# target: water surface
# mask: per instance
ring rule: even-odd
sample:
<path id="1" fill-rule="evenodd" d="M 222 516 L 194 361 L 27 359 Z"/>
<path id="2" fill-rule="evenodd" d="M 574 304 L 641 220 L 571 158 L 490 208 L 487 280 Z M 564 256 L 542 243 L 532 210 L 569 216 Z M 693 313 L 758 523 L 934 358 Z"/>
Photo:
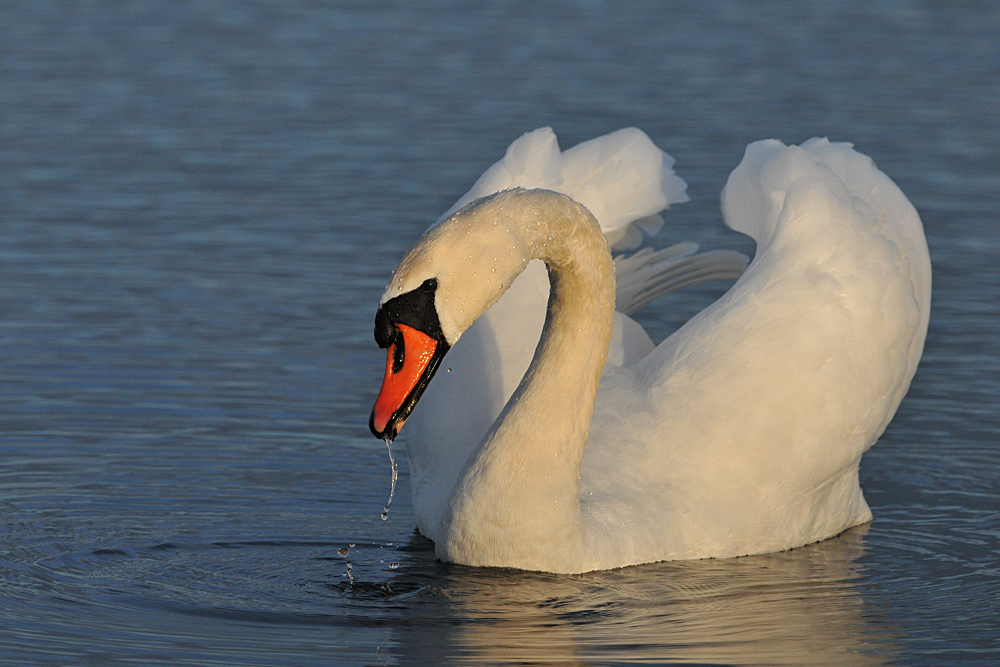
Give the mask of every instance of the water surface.
<path id="1" fill-rule="evenodd" d="M 988 3 L 818 3 L 806 10 L 779 3 L 702 3 L 687 10 L 660 3 L 427 3 L 416 9 L 344 3 L 147 2 L 15 3 L 0 11 L 0 390 L 0 644 L 11 664 L 784 664 L 995 664 L 1000 658 L 1000 454 L 997 447 L 1000 173 L 1000 17 Z M 693 201 L 672 211 L 657 245 L 685 240 L 753 252 L 751 242 L 723 228 L 717 194 L 748 142 L 768 136 L 795 143 L 816 135 L 853 142 L 904 188 L 924 218 L 935 271 L 932 318 L 923 363 L 895 419 L 862 463 L 862 484 L 876 520 L 827 542 L 780 554 L 731 560 L 655 564 L 575 577 L 444 566 L 414 531 L 405 458 L 388 521 L 378 518 L 389 493 L 389 457 L 365 426 L 384 362 L 370 335 L 374 310 L 389 273 L 405 249 L 521 132 L 552 124 L 565 146 L 621 127 L 638 125 L 675 158 Z M 658 340 L 725 290 L 713 284 L 651 305 L 638 316 Z"/>

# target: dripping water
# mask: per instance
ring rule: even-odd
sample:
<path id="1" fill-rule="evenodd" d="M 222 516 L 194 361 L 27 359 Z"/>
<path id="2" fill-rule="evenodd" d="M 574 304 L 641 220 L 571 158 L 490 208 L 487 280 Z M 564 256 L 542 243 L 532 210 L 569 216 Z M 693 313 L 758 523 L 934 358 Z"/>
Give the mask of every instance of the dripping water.
<path id="1" fill-rule="evenodd" d="M 389 507 L 392 501 L 398 476 L 398 468 L 397 463 L 391 451 L 391 439 L 385 436 L 384 440 L 386 444 L 391 465 L 391 484 L 390 495 L 381 515 L 381 520 L 386 521 L 388 517 Z"/>

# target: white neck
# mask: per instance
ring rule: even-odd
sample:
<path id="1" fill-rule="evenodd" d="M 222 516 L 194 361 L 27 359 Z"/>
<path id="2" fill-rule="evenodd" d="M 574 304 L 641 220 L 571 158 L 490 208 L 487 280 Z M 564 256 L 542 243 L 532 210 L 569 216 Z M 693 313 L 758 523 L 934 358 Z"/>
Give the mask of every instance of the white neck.
<path id="1" fill-rule="evenodd" d="M 514 191 L 503 194 L 518 205 L 503 207 L 502 225 L 525 241 L 522 261 L 512 263 L 519 268 L 504 282 L 508 285 L 529 259 L 541 258 L 548 267 L 551 285 L 546 323 L 533 360 L 524 379 L 466 465 L 453 492 L 436 534 L 439 558 L 475 565 L 512 566 L 542 569 L 557 553 L 567 566 L 583 557 L 583 524 L 578 496 L 580 465 L 613 325 L 615 292 L 614 269 L 607 243 L 595 219 L 586 209 L 566 197 L 545 191 Z M 475 217 L 488 235 L 497 223 L 478 211 Z"/>

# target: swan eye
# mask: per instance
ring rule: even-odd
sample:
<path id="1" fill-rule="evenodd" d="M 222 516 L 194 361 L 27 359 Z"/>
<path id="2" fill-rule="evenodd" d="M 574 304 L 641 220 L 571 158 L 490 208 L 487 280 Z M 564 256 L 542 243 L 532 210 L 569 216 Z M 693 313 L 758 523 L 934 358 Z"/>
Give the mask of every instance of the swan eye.
<path id="1" fill-rule="evenodd" d="M 435 291 L 438 285 L 438 282 L 436 278 L 432 278 L 424 281 L 421 285 L 421 290 L 429 293 Z"/>

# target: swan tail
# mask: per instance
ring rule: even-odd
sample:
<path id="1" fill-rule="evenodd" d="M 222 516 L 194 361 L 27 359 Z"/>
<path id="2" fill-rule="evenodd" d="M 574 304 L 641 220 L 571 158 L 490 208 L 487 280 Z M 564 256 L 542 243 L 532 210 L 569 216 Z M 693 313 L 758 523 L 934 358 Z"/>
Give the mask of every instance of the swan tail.
<path id="1" fill-rule="evenodd" d="M 878 169 L 871 158 L 855 151 L 850 143 L 831 142 L 825 138 L 813 138 L 797 146 L 787 146 L 773 139 L 754 142 L 747 147 L 743 160 L 731 174 L 722 192 L 721 200 L 724 220 L 728 227 L 755 238 L 759 249 L 766 246 L 783 227 L 795 223 L 795 219 L 783 215 L 789 195 L 800 185 L 808 181 L 822 184 L 832 201 L 853 202 L 870 211 L 880 234 L 898 248 L 903 259 L 901 269 L 911 284 L 921 315 L 920 330 L 925 332 L 928 323 L 931 287 L 931 266 L 922 224 L 917 211 L 894 182 Z M 914 368 L 922 350 L 923 338 L 922 332 L 910 358 Z"/>
<path id="2" fill-rule="evenodd" d="M 629 256 L 620 256 L 615 259 L 616 273 L 616 310 L 629 315 L 656 299 L 670 292 L 709 281 L 734 280 L 740 277 L 750 262 L 745 255 L 734 251 L 720 250 L 698 253 L 698 245 L 694 243 L 681 243 L 658 251 L 645 248 Z"/>

